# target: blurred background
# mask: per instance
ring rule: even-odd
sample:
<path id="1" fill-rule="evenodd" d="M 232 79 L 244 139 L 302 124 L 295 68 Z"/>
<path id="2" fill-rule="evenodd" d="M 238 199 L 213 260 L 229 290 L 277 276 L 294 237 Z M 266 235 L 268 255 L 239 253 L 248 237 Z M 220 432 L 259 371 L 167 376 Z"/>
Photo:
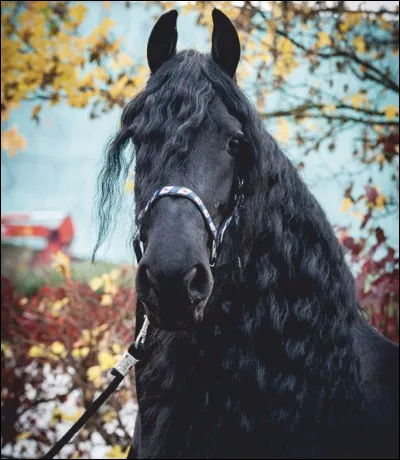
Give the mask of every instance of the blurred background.
<path id="1" fill-rule="evenodd" d="M 45 452 L 79 415 L 107 381 L 107 374 L 132 338 L 134 323 L 134 255 L 128 243 L 133 212 L 134 170 L 120 187 L 124 202 L 111 239 L 101 249 L 93 266 L 90 261 L 97 230 L 94 218 L 96 182 L 105 145 L 118 128 L 122 107 L 143 87 L 148 76 L 145 54 L 147 39 L 157 17 L 164 11 L 175 7 L 180 11 L 178 49 L 191 47 L 209 53 L 212 7 L 219 7 L 233 20 L 240 34 L 243 55 L 237 81 L 256 105 L 269 131 L 277 139 L 323 207 L 347 253 L 348 260 L 356 278 L 357 294 L 373 325 L 392 340 L 398 342 L 398 310 L 399 66 L 399 30 L 398 1 L 203 2 L 73 1 L 1 1 L 1 148 L 2 399 L 2 454 L 14 457 L 36 458 Z M 64 449 L 62 458 L 124 458 L 131 439 L 136 411 L 133 375 L 79 435 L 75 442 Z"/>

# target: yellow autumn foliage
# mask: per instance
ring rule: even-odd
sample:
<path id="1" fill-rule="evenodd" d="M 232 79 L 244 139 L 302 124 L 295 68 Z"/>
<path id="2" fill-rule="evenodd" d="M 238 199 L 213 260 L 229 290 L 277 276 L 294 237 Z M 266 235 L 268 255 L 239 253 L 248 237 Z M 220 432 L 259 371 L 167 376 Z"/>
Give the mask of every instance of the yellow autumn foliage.
<path id="1" fill-rule="evenodd" d="M 318 35 L 318 39 L 316 44 L 318 48 L 322 48 L 327 46 L 331 46 L 332 44 L 332 40 L 328 33 L 326 32 L 319 32 Z"/>
<path id="2" fill-rule="evenodd" d="M 53 257 L 53 262 L 52 266 L 62 275 L 67 279 L 70 279 L 71 277 L 70 258 L 65 254 L 61 251 L 58 251 Z"/>
<path id="3" fill-rule="evenodd" d="M 276 132 L 275 137 L 278 141 L 284 144 L 285 144 L 289 141 L 290 137 L 290 125 L 289 121 L 285 118 L 279 118 L 278 123 L 278 131 Z"/>
<path id="4" fill-rule="evenodd" d="M 1 28 L 1 111 L 2 121 L 8 120 L 12 111 L 19 106 L 22 101 L 32 98 L 39 92 L 42 100 L 47 100 L 52 107 L 63 101 L 75 108 L 83 108 L 94 102 L 104 102 L 106 108 L 111 110 L 117 96 L 124 99 L 134 95 L 134 81 L 126 92 L 121 88 L 128 77 L 122 77 L 116 82 L 107 71 L 107 65 L 111 66 L 111 62 L 118 62 L 120 73 L 132 75 L 133 61 L 128 55 L 120 50 L 121 40 L 111 38 L 110 33 L 115 24 L 109 16 L 105 18 L 88 35 L 77 33 L 87 14 L 88 7 L 81 2 L 24 2 L 2 1 Z M 26 148 L 26 141 L 15 126 L 2 132 L 1 148 L 11 156 Z M 86 64 L 94 59 L 99 65 L 89 72 L 85 71 Z M 36 106 L 31 115 L 38 121 L 41 106 Z M 12 26 L 15 20 L 18 28 Z"/>
<path id="5" fill-rule="evenodd" d="M 107 454 L 106 453 L 107 458 L 114 459 L 126 459 L 129 451 L 129 447 L 123 450 L 120 445 L 117 444 L 110 449 Z"/>
<path id="6" fill-rule="evenodd" d="M 394 120 L 399 114 L 399 107 L 394 105 L 389 105 L 385 107 L 384 111 L 386 118 L 390 121 Z"/>
<path id="7" fill-rule="evenodd" d="M 342 202 L 341 210 L 344 212 L 347 212 L 351 207 L 353 203 L 350 197 L 345 197 Z"/>

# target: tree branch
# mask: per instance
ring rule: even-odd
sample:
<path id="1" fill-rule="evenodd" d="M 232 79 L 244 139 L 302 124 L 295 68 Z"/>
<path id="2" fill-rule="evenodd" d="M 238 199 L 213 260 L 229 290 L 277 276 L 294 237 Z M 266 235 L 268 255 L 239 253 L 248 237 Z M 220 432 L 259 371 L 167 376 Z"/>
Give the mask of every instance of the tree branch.
<path id="1" fill-rule="evenodd" d="M 288 110 L 280 110 L 261 114 L 263 119 L 267 119 L 279 117 L 292 117 L 304 119 L 305 118 L 311 118 L 316 119 L 321 118 L 329 121 L 338 120 L 344 122 L 352 121 L 357 123 L 369 125 L 377 125 L 394 126 L 398 126 L 398 121 L 385 121 L 374 119 L 370 119 L 372 120 L 343 115 L 331 115 L 320 113 L 313 114 L 313 113 L 296 112 L 296 109 L 290 109 Z"/>
<path id="2" fill-rule="evenodd" d="M 325 106 L 330 104 L 305 103 L 305 104 L 292 108 L 284 110 L 278 110 L 271 112 L 263 113 L 262 116 L 264 119 L 280 117 L 287 116 L 285 117 L 306 118 L 324 118 L 328 120 L 332 120 L 353 121 L 365 124 L 376 125 L 374 124 L 393 126 L 398 126 L 398 120 L 391 121 L 387 120 L 371 119 L 359 118 L 342 113 L 337 115 L 330 114 L 321 112 L 317 113 L 310 113 L 309 110 L 323 110 Z M 372 116 L 387 117 L 384 112 L 362 108 L 356 108 L 351 105 L 345 104 L 334 104 L 336 109 L 352 110 L 358 113 Z"/>
<path id="3" fill-rule="evenodd" d="M 314 50 L 308 48 L 303 45 L 283 31 L 277 29 L 277 34 L 291 41 L 295 46 L 309 54 L 315 55 L 324 59 L 329 59 L 333 58 L 340 57 L 348 58 L 370 70 L 380 76 L 382 80 L 380 80 L 376 77 L 369 73 L 365 72 L 365 76 L 382 85 L 400 94 L 400 86 L 394 81 L 381 71 L 374 66 L 368 61 L 359 58 L 356 54 L 348 52 L 335 48 L 336 51 L 332 53 L 326 53 L 318 52 Z"/>
<path id="4" fill-rule="evenodd" d="M 308 48 L 292 37 L 285 31 L 277 29 L 275 33 L 289 40 L 294 45 L 308 54 L 314 55 L 324 59 L 329 59 L 339 57 L 348 58 L 368 69 L 379 76 L 381 80 L 369 73 L 365 73 L 365 77 L 369 78 L 378 83 L 400 94 L 400 86 L 383 72 L 366 60 L 362 59 L 354 53 L 352 53 L 336 48 L 334 53 L 324 53 Z M 254 10 L 255 11 L 260 14 L 265 21 L 269 20 L 265 12 L 253 6 Z M 265 31 L 265 27 L 257 27 Z"/>

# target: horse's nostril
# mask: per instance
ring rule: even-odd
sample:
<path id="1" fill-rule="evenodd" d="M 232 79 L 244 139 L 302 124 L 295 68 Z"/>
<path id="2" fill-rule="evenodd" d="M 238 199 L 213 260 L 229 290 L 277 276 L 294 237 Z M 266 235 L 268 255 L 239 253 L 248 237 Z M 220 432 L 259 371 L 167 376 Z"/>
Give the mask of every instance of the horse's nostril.
<path id="1" fill-rule="evenodd" d="M 137 282 L 137 286 L 142 294 L 147 297 L 152 289 L 157 292 L 159 287 L 157 280 L 146 265 L 139 267 Z"/>
<path id="2" fill-rule="evenodd" d="M 158 289 L 158 284 L 157 280 L 153 275 L 149 269 L 150 268 L 146 268 L 146 273 L 149 285 L 150 285 L 150 287 L 156 290 Z"/>
<path id="3" fill-rule="evenodd" d="M 189 299 L 191 303 L 196 304 L 205 299 L 209 294 L 209 283 L 210 285 L 208 274 L 206 269 L 203 265 L 199 264 L 191 269 L 184 277 L 184 284 L 187 290 Z"/>

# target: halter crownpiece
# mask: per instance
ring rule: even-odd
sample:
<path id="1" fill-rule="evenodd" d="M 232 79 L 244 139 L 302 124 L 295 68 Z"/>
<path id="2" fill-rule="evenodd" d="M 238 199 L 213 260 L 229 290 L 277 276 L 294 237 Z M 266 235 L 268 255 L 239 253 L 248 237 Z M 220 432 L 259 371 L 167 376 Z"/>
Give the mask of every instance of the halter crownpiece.
<path id="1" fill-rule="evenodd" d="M 215 268 L 217 257 L 218 248 L 221 244 L 226 230 L 233 219 L 238 225 L 238 212 L 243 196 L 240 194 L 235 194 L 235 199 L 236 203 L 233 212 L 224 222 L 218 231 L 212 220 L 211 216 L 203 202 L 197 194 L 187 187 L 177 186 L 164 186 L 157 190 L 141 212 L 137 215 L 138 227 L 138 235 L 134 241 L 134 248 L 138 264 L 143 256 L 143 252 L 140 243 L 140 229 L 141 223 L 153 204 L 159 199 L 165 196 L 175 196 L 185 198 L 193 202 L 204 218 L 206 225 L 212 237 L 212 245 L 210 266 L 220 273 L 226 273 L 241 268 L 241 262 L 239 257 L 234 261 Z M 238 183 L 240 192 L 243 182 L 239 180 Z"/>

